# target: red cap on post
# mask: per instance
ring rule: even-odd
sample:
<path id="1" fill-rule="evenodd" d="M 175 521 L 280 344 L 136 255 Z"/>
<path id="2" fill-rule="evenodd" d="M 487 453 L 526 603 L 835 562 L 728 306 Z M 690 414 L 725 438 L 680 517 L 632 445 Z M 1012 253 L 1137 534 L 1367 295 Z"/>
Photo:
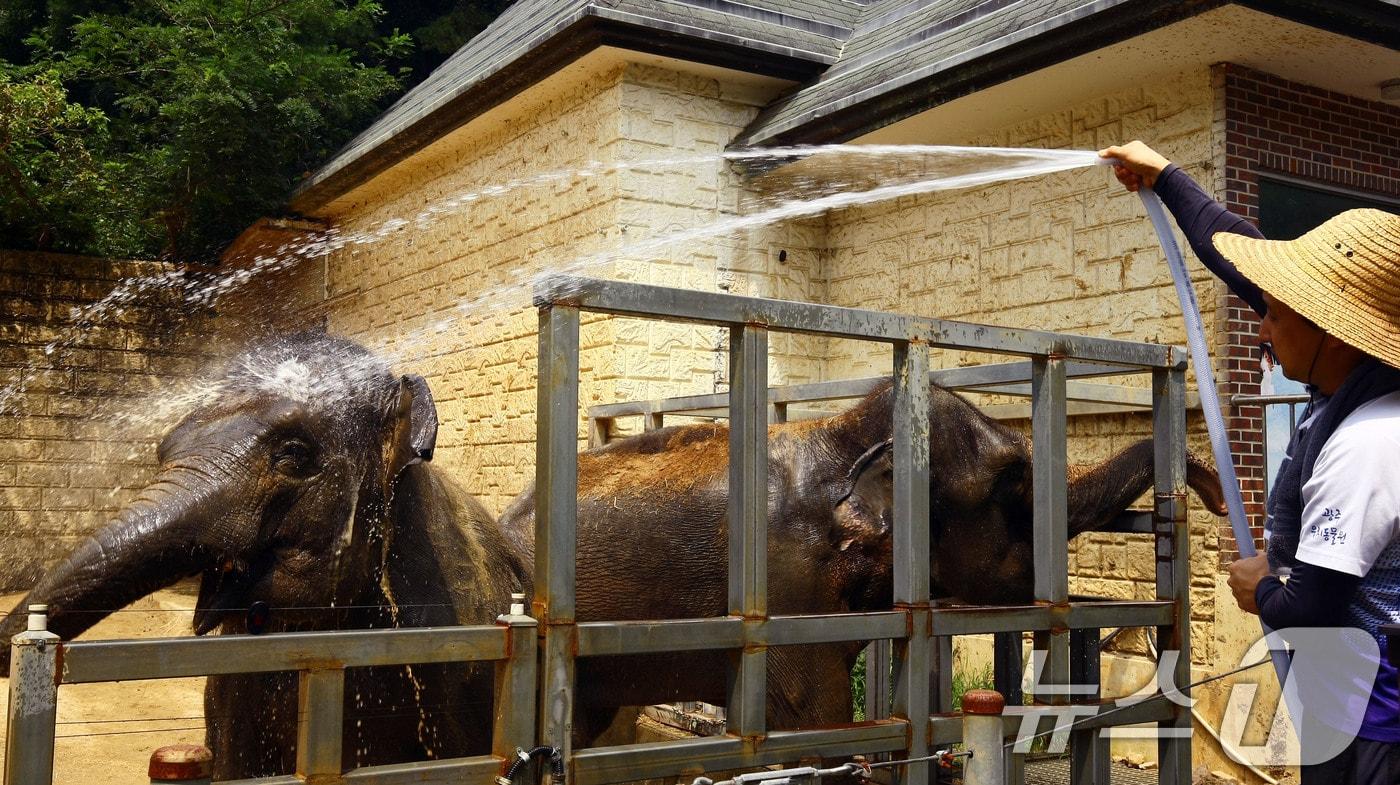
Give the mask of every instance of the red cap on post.
<path id="1" fill-rule="evenodd" d="M 984 715 L 999 715 L 1003 713 L 1005 702 L 1003 697 L 998 691 L 977 689 L 967 691 L 963 694 L 961 704 L 963 714 Z"/>
<path id="2" fill-rule="evenodd" d="M 173 782 L 210 779 L 212 771 L 212 754 L 205 746 L 193 744 L 176 744 L 159 748 L 151 754 L 148 772 L 150 780 L 154 782 Z"/>

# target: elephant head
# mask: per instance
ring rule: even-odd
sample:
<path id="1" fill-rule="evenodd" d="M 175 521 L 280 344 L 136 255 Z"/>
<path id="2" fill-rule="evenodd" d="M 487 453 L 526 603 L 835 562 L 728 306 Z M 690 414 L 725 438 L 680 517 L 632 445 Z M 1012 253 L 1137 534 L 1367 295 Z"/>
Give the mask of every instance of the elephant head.
<path id="1" fill-rule="evenodd" d="M 965 399 L 942 388 L 930 386 L 930 523 L 931 569 L 936 591 L 971 602 L 989 604 L 1029 602 L 1033 596 L 1033 519 L 1032 446 L 1023 434 L 986 416 Z M 835 480 L 824 496 L 834 500 L 836 536 L 853 543 L 883 543 L 887 551 L 893 516 L 892 389 L 886 386 L 815 432 L 824 445 L 818 453 L 836 462 L 826 473 Z M 1151 486 L 1154 466 L 1154 442 L 1144 438 L 1096 465 L 1069 466 L 1066 489 L 1069 536 L 1103 528 Z M 1210 465 L 1187 453 L 1187 482 L 1213 514 L 1224 515 L 1225 504 L 1217 473 Z"/>
<path id="2" fill-rule="evenodd" d="M 250 602 L 263 601 L 277 610 L 272 629 L 315 628 L 328 625 L 325 612 L 297 612 L 295 608 L 349 606 L 377 588 L 394 529 L 385 525 L 398 478 L 407 466 L 432 458 L 438 417 L 423 378 L 392 375 L 387 365 L 354 343 L 310 332 L 276 340 L 234 358 L 223 377 L 203 391 L 202 402 L 167 434 L 158 448 L 159 471 L 136 500 L 43 577 L 0 628 L 0 640 L 7 642 L 23 625 L 22 609 L 29 603 L 48 603 L 50 629 L 68 640 L 95 624 L 104 614 L 189 575 L 203 576 L 194 624 L 197 635 L 221 626 L 238 631 Z M 0 660 L 8 672 L 9 646 L 2 646 Z"/>

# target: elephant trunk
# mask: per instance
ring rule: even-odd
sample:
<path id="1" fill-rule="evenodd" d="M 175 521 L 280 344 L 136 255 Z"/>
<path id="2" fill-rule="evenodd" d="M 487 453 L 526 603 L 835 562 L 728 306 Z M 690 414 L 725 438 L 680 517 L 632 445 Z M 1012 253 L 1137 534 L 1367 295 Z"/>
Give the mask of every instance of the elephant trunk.
<path id="1" fill-rule="evenodd" d="M 1104 527 L 1151 486 L 1154 472 L 1154 445 L 1152 439 L 1143 439 L 1096 466 L 1071 470 L 1067 492 L 1068 524 L 1071 535 Z M 1225 504 L 1217 472 L 1188 451 L 1187 460 L 1187 484 L 1199 494 L 1208 509 L 1217 514 L 1224 514 Z"/>
<path id="2" fill-rule="evenodd" d="M 0 676 L 9 674 L 10 638 L 24 629 L 28 604 L 48 604 L 49 630 L 68 641 L 90 628 L 113 611 L 199 571 L 217 556 L 206 539 L 209 516 L 200 511 L 210 507 L 210 493 L 190 490 L 193 486 L 178 472 L 167 472 L 146 488 L 141 497 L 122 510 L 114 520 L 79 545 L 63 562 L 49 571 L 0 625 Z"/>

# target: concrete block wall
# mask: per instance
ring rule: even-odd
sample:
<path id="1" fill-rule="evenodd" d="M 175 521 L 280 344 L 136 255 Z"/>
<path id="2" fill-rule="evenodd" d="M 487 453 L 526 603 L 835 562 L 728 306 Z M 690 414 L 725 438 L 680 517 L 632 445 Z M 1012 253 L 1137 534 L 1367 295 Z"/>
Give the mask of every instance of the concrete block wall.
<path id="1" fill-rule="evenodd" d="M 897 203 L 844 211 L 829 217 L 829 300 L 834 304 L 1131 340 L 1185 344 L 1184 330 L 1167 266 L 1137 197 L 1124 191 L 1105 168 L 1092 168 L 962 191 L 900 199 Z M 1212 173 L 1213 97 L 1210 72 L 1202 68 L 1153 85 L 1100 96 L 977 138 L 948 137 L 929 141 L 952 144 L 1094 149 L 1137 138 L 1147 140 L 1199 178 Z M 1072 592 L 1124 598 L 1147 598 L 1155 592 L 1150 540 L 1106 535 L 1078 537 L 1071 554 Z M 1071 421 L 1070 462 L 1096 463 L 1152 432 L 1146 415 L 1084 417 Z M 1219 549 L 1214 518 L 1199 511 L 1193 513 L 1193 583 L 1213 588 Z M 832 379 L 888 371 L 887 359 L 873 359 L 848 342 L 831 343 L 827 372 Z M 1193 656 L 1199 664 L 1212 661 L 1213 592 L 1202 591 L 1193 605 Z M 1214 329 L 1216 281 L 1193 258 L 1192 277 L 1208 309 L 1203 315 L 1208 330 Z M 934 367 L 998 361 L 1006 358 L 947 351 L 934 357 Z M 1200 418 L 1192 415 L 1193 449 L 1208 454 Z M 1103 380 L 1145 386 L 1147 376 Z"/>
<path id="2" fill-rule="evenodd" d="M 73 313 L 105 298 L 124 280 L 160 275 L 180 268 L 155 262 L 105 260 L 71 255 L 0 251 L 0 310 L 8 316 L 0 328 L 0 592 L 30 588 L 44 567 L 61 558 L 135 496 L 155 472 L 155 446 L 168 422 L 146 418 L 166 389 L 202 364 L 189 339 L 207 324 L 204 314 L 191 313 L 166 291 L 156 290 L 100 317 L 80 321 Z"/>
<path id="3" fill-rule="evenodd" d="M 621 85 L 624 137 L 618 148 L 621 162 L 686 161 L 631 166 L 619 174 L 618 218 L 627 235 L 614 249 L 619 254 L 614 274 L 620 280 L 716 292 L 810 301 L 823 298 L 822 253 L 825 226 L 817 220 L 741 228 L 746 218 L 761 212 L 767 203 L 751 189 L 738 167 L 720 156 L 730 141 L 752 118 L 769 94 L 769 90 L 649 65 L 630 66 Z M 614 386 L 617 400 L 639 400 L 728 389 L 728 328 L 623 319 L 617 324 L 615 353 L 622 365 Z M 774 333 L 770 337 L 770 384 L 801 383 L 821 379 L 822 362 L 815 352 L 818 339 Z M 615 432 L 633 432 L 641 423 L 617 422 Z"/>
<path id="4" fill-rule="evenodd" d="M 699 232 L 692 242 L 668 242 L 663 238 L 723 220 L 740 209 L 737 175 L 717 154 L 771 96 L 766 88 L 592 55 L 433 145 L 340 202 L 331 222 L 341 230 L 375 239 L 336 253 L 325 264 L 326 323 L 330 330 L 361 340 L 388 355 L 401 369 L 424 373 L 433 388 L 441 421 L 438 459 L 495 513 L 534 479 L 537 317 L 529 301 L 530 281 L 541 272 L 565 272 L 701 289 L 810 298 L 818 259 L 812 225 L 736 235 Z M 714 351 L 728 336 L 715 328 L 585 316 L 580 404 L 584 405 L 723 389 L 728 365 Z M 815 379 L 820 364 L 802 341 L 776 339 L 776 381 Z M 582 447 L 586 436 L 581 416 L 578 433 Z"/>

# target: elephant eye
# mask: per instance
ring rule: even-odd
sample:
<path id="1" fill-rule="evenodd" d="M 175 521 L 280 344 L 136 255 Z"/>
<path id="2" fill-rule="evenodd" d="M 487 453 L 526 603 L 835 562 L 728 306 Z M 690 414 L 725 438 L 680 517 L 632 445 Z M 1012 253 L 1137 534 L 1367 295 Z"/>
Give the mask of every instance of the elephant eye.
<path id="1" fill-rule="evenodd" d="M 291 439 L 279 446 L 273 458 L 273 467 L 278 473 L 295 478 L 306 478 L 318 472 L 314 460 L 314 452 L 310 445 L 298 439 Z"/>

